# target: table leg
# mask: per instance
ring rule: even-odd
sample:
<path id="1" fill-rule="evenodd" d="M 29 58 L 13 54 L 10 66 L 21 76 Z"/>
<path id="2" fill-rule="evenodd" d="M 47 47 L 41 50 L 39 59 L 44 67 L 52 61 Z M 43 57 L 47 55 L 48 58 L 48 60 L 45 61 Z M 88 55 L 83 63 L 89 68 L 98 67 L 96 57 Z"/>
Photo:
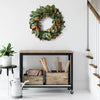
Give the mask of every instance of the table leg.
<path id="1" fill-rule="evenodd" d="M 23 54 L 20 53 L 20 81 L 23 82 Z"/>
<path id="2" fill-rule="evenodd" d="M 74 93 L 73 88 L 73 54 L 71 54 L 71 89 L 70 93 L 73 94 Z"/>
<path id="3" fill-rule="evenodd" d="M 12 69 L 12 74 L 14 74 L 13 67 Z"/>
<path id="4" fill-rule="evenodd" d="M 69 80 L 71 79 L 70 76 L 71 78 L 70 73 L 70 68 L 71 70 L 70 66 L 71 67 L 69 64 L 68 76 L 68 83 L 69 85 L 71 81 Z M 70 60 L 70 55 L 68 55 L 68 60 Z"/>

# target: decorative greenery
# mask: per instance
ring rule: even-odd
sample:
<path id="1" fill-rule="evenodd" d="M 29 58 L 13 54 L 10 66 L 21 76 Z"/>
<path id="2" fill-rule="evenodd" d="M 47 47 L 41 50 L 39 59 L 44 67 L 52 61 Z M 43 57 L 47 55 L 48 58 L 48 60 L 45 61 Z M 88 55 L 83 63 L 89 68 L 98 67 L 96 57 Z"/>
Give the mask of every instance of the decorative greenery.
<path id="1" fill-rule="evenodd" d="M 30 26 L 31 30 L 32 28 L 32 33 L 36 35 L 35 36 L 41 39 L 49 40 L 57 38 L 61 33 L 61 31 L 66 27 L 64 26 L 65 20 L 64 22 L 63 17 L 60 11 L 58 10 L 60 9 L 55 8 L 55 5 L 50 6 L 50 5 L 45 6 L 47 7 L 40 6 L 40 8 L 38 9 L 35 10 L 37 11 L 32 11 L 30 15 L 30 17 L 31 17 L 29 22 Z M 45 31 L 44 32 L 41 28 L 42 23 L 40 21 L 46 18 L 47 17 L 51 17 L 53 19 L 52 23 L 53 23 L 52 27 L 51 27 Z"/>
<path id="2" fill-rule="evenodd" d="M 0 57 L 5 56 L 14 56 L 12 55 L 17 52 L 13 52 L 15 51 L 11 49 L 14 47 L 11 47 L 11 43 L 9 43 L 7 47 L 3 46 L 2 45 L 2 49 L 0 51 L 0 55 L 1 53 Z"/>

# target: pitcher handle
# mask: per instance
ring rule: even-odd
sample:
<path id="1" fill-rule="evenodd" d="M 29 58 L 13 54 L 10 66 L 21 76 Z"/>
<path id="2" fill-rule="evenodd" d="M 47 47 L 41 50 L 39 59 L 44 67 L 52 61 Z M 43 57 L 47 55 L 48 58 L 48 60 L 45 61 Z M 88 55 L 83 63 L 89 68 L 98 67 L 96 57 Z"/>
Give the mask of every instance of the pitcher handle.
<path id="1" fill-rule="evenodd" d="M 10 86 L 12 86 L 12 84 L 13 80 L 10 81 Z"/>
<path id="2" fill-rule="evenodd" d="M 22 88 L 23 90 L 23 86 L 27 83 L 31 81 L 28 80 L 23 83 L 22 84 Z"/>

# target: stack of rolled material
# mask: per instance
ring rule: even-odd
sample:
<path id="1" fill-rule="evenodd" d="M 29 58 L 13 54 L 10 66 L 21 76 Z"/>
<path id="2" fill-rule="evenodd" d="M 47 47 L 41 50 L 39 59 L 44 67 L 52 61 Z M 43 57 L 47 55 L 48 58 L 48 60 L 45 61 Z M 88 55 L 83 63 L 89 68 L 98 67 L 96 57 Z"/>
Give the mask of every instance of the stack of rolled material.
<path id="1" fill-rule="evenodd" d="M 46 72 L 50 72 L 49 71 L 47 64 L 46 58 L 44 58 L 46 57 L 42 58 L 41 57 L 40 62 Z"/>
<path id="2" fill-rule="evenodd" d="M 43 70 L 39 69 L 28 69 L 26 73 L 28 74 L 26 75 L 33 76 L 39 76 L 43 75 Z"/>

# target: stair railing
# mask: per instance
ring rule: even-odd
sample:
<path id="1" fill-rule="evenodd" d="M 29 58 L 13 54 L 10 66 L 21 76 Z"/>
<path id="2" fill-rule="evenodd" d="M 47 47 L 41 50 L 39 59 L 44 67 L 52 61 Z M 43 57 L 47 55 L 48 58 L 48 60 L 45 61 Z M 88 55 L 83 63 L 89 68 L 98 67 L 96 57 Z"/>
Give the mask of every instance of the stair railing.
<path id="1" fill-rule="evenodd" d="M 95 72 L 93 73 L 96 77 L 100 79 L 100 20 L 100 16 L 95 9 L 88 0 L 87 5 L 88 3 L 87 12 L 87 49 L 86 49 L 88 53 L 87 58 L 91 59 L 90 66 L 95 68 Z M 98 85 L 99 84 L 98 86 L 100 86 L 100 81 L 99 79 Z"/>

